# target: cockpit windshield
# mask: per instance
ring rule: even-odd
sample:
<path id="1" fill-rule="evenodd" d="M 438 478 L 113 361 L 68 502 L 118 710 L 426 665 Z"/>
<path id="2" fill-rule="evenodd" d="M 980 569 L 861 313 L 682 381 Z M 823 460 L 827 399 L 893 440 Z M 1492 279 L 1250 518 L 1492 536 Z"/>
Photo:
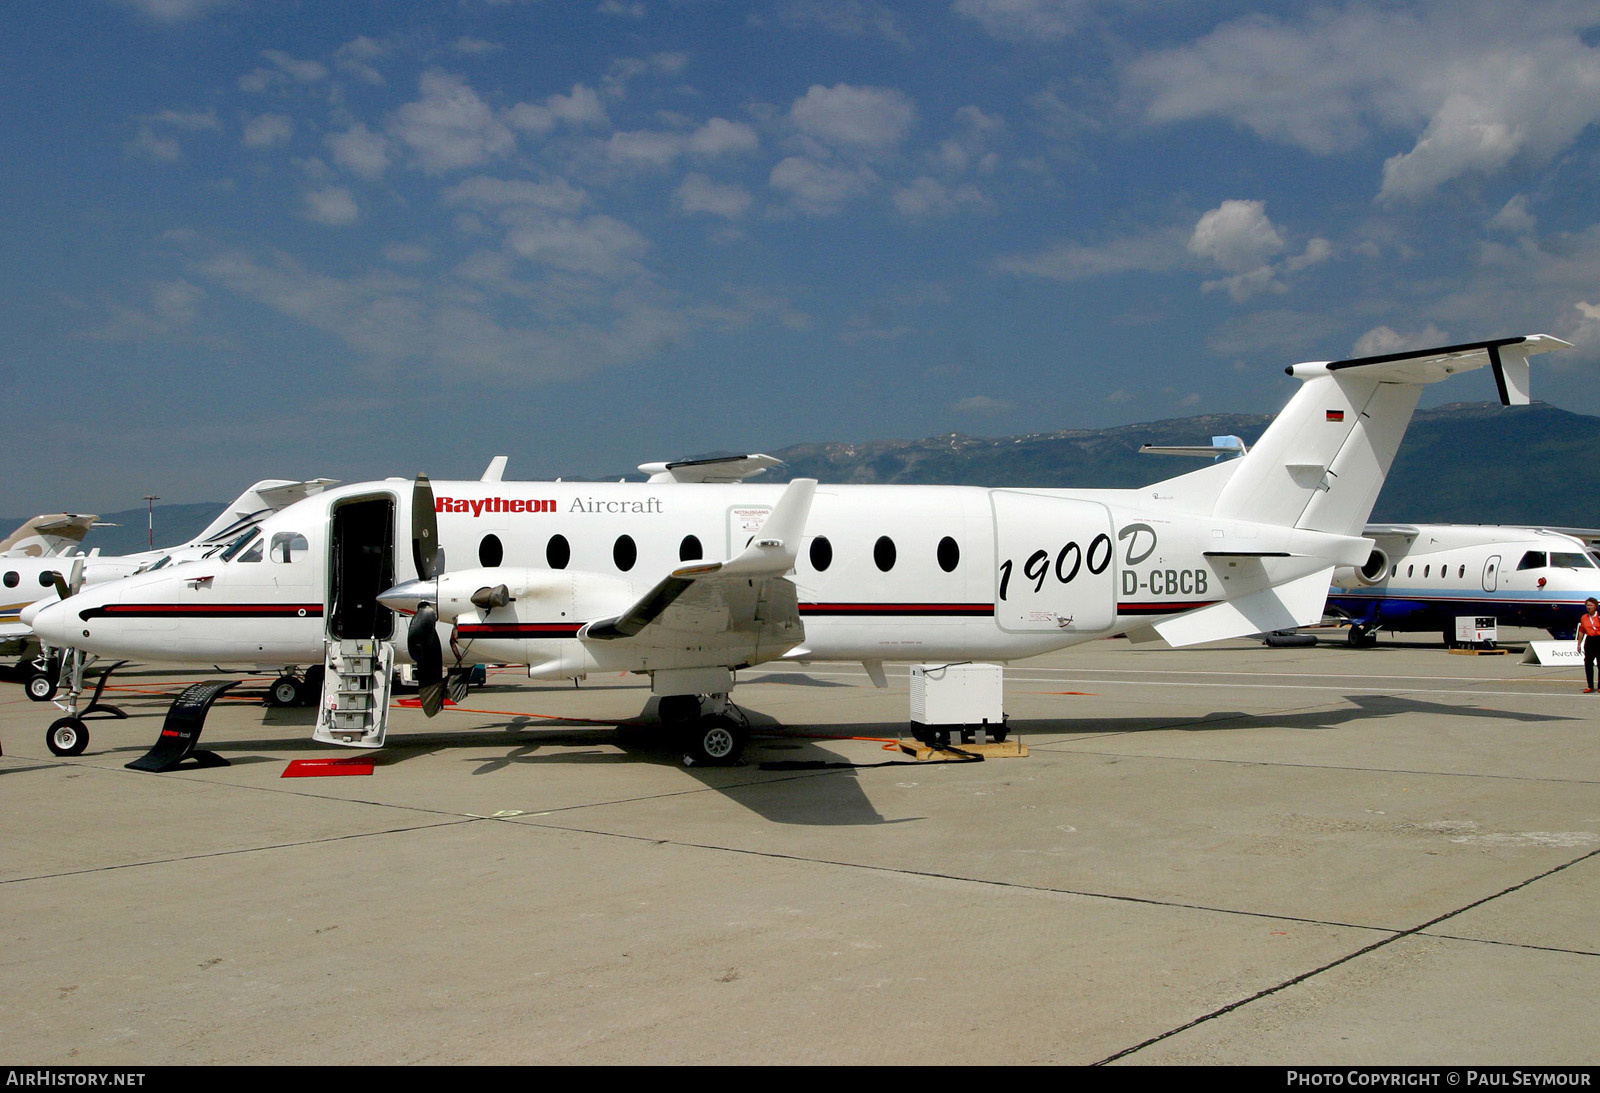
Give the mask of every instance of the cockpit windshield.
<path id="1" fill-rule="evenodd" d="M 1550 565 L 1554 567 L 1580 569 L 1596 567 L 1587 552 L 1552 552 L 1550 558 Z"/>
<path id="2" fill-rule="evenodd" d="M 260 534 L 259 528 L 251 528 L 228 545 L 219 558 L 225 562 L 231 561 L 242 551 Z"/>

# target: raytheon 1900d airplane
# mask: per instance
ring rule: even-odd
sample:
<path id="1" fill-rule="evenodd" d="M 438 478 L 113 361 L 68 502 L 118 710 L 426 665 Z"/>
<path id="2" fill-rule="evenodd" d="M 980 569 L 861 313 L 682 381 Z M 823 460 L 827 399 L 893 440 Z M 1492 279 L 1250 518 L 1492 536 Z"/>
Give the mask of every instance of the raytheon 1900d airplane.
<path id="1" fill-rule="evenodd" d="M 1302 386 L 1248 454 L 1136 490 L 1081 490 L 911 486 L 828 486 L 804 479 L 773 486 L 681 482 L 632 484 L 386 481 L 333 489 L 270 516 L 218 556 L 119 581 L 31 611 L 29 619 L 43 640 L 119 657 L 260 665 L 325 663 L 317 739 L 359 747 L 380 747 L 385 738 L 391 660 L 412 660 L 430 713 L 463 662 L 527 663 L 531 677 L 559 679 L 620 670 L 649 674 L 664 720 L 683 726 L 692 758 L 733 762 L 744 746 L 745 728 L 728 700 L 736 670 L 766 661 L 860 661 L 879 679 L 883 662 L 1012 661 L 1115 633 L 1182 646 L 1319 621 L 1334 568 L 1365 564 L 1373 546 L 1362 530 L 1424 386 L 1488 364 L 1506 403 L 1527 403 L 1529 357 L 1568 343 L 1535 335 L 1289 367 Z M 82 750 L 83 724 L 68 716 L 51 729 L 52 748 Z"/>

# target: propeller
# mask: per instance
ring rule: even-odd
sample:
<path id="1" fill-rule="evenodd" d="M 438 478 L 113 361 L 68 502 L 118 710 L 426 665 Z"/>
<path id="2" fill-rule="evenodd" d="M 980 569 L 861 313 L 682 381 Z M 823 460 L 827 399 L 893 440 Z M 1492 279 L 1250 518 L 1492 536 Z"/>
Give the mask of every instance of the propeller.
<path id="1" fill-rule="evenodd" d="M 407 648 L 414 662 L 422 710 L 427 717 L 434 717 L 443 705 L 445 690 L 442 650 L 437 631 L 438 575 L 441 565 L 434 497 L 429 480 L 425 474 L 419 474 L 414 485 L 412 504 L 412 555 L 421 582 L 433 582 L 431 599 L 423 599 L 418 604 L 407 630 Z"/>
<path id="2" fill-rule="evenodd" d="M 80 591 L 84 582 L 84 560 L 82 556 L 78 556 L 73 559 L 69 574 L 65 579 L 59 571 L 50 570 L 50 575 L 59 599 L 63 601 Z"/>

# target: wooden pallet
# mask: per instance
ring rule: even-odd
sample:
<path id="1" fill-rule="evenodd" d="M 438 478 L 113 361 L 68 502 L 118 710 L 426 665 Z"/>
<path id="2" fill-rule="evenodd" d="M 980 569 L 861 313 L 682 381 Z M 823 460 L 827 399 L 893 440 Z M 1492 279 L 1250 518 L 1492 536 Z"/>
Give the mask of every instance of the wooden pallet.
<path id="1" fill-rule="evenodd" d="M 940 747 L 913 740 L 899 740 L 899 746 L 902 752 L 920 761 L 935 760 L 947 761 L 964 759 L 975 755 L 987 759 L 1027 757 L 1029 753 L 1027 747 L 1019 740 L 1012 738 L 1003 742 L 964 744 L 953 744 L 948 747 Z"/>
<path id="2" fill-rule="evenodd" d="M 1502 647 L 1490 648 L 1460 648 L 1452 647 L 1447 651 L 1453 655 L 1506 655 L 1514 650 Z"/>

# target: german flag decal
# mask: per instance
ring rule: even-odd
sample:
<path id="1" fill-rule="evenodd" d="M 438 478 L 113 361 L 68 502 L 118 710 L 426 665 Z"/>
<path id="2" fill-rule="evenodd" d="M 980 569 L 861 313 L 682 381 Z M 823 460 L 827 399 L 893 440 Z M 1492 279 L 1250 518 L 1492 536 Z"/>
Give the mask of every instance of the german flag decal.
<path id="1" fill-rule="evenodd" d="M 1343 422 L 1345 415 L 1343 410 L 1326 410 L 1326 420 L 1329 422 Z"/>

